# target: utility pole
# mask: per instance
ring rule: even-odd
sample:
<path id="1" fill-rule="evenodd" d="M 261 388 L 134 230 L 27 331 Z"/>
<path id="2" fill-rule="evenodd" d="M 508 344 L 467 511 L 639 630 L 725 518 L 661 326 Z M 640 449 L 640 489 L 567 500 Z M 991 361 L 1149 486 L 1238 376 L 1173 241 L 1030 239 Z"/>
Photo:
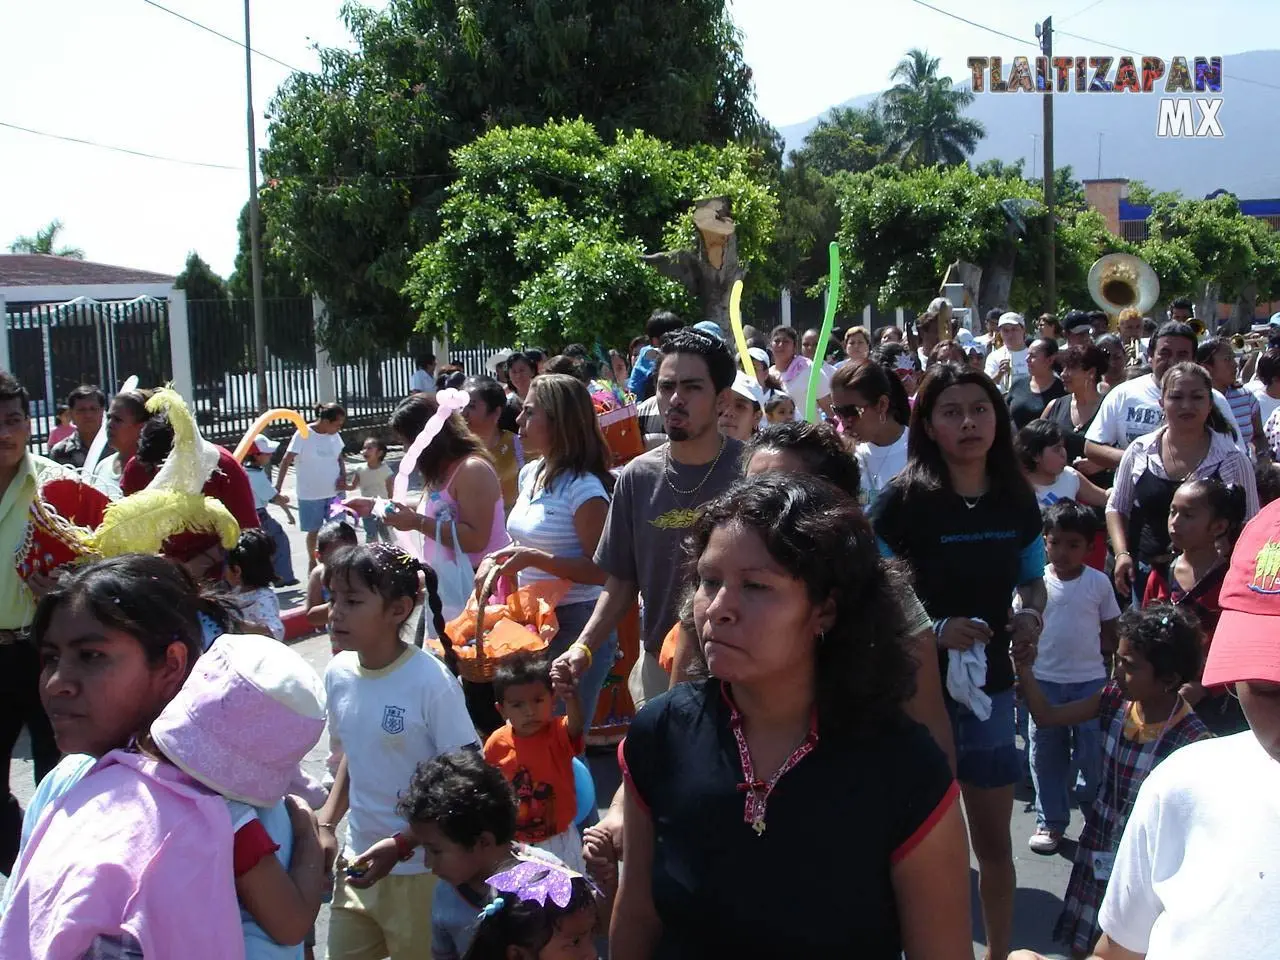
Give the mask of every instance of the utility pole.
<path id="1" fill-rule="evenodd" d="M 249 227 L 251 248 L 253 305 L 256 367 L 257 405 L 259 413 L 265 412 L 269 407 L 266 361 L 265 327 L 260 234 L 260 215 L 258 189 L 254 107 L 252 91 L 252 53 L 250 45 L 250 0 L 244 0 L 244 37 L 246 76 L 247 124 L 249 172 Z"/>
<path id="2" fill-rule="evenodd" d="M 1097 179 L 1102 179 L 1102 167 L 1103 145 L 1103 140 L 1104 134 L 1099 131 L 1098 139 Z"/>
<path id="3" fill-rule="evenodd" d="M 1036 155 L 1039 146 L 1040 134 L 1031 133 L 1031 137 L 1033 144 L 1031 155 L 1032 168 L 1031 173 L 1031 179 L 1034 180 L 1036 176 L 1038 159 Z"/>
<path id="4" fill-rule="evenodd" d="M 1043 96 L 1043 124 L 1044 154 L 1043 167 L 1044 201 L 1046 208 L 1045 233 L 1044 312 L 1056 313 L 1055 224 L 1054 176 L 1055 172 L 1053 146 L 1053 81 L 1054 73 L 1051 69 L 1047 72 L 1050 79 Z M 1036 35 L 1040 39 L 1042 52 L 1052 67 L 1052 16 L 1036 26 Z"/>

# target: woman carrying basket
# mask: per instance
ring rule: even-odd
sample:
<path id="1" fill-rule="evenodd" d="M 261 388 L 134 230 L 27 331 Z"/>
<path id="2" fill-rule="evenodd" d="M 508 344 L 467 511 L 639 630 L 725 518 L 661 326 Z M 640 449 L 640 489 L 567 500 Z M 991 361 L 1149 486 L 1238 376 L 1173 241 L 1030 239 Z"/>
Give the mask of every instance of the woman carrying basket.
<path id="1" fill-rule="evenodd" d="M 517 422 L 525 449 L 540 456 L 524 466 L 519 477 L 519 494 L 506 523 L 512 545 L 493 553 L 478 566 L 476 582 L 482 585 L 495 569 L 501 577 L 515 577 L 520 588 L 558 579 L 573 583 L 555 609 L 559 627 L 547 653 L 553 659 L 573 647 L 589 619 L 606 577 L 593 558 L 606 519 L 614 479 L 607 469 L 611 456 L 597 421 L 590 393 L 580 381 L 565 374 L 546 374 L 533 379 Z M 593 718 L 600 692 L 616 654 L 616 635 L 612 635 L 591 657 L 579 684 L 578 697 L 583 717 Z"/>

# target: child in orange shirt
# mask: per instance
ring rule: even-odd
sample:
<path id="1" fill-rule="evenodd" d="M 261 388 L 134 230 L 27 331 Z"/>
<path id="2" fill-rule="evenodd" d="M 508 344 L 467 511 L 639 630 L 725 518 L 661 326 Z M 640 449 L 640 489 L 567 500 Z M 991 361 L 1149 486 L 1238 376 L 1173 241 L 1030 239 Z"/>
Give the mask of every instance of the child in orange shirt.
<path id="1" fill-rule="evenodd" d="M 555 717 L 549 660 L 540 655 L 516 655 L 503 662 L 494 675 L 495 706 L 506 723 L 488 738 L 484 750 L 486 761 L 501 770 L 514 789 L 518 805 L 516 839 L 552 853 L 572 869 L 585 872 L 581 840 L 574 821 L 577 805 L 573 760 L 583 749 L 584 721 L 576 692 L 566 701 L 567 715 Z"/>

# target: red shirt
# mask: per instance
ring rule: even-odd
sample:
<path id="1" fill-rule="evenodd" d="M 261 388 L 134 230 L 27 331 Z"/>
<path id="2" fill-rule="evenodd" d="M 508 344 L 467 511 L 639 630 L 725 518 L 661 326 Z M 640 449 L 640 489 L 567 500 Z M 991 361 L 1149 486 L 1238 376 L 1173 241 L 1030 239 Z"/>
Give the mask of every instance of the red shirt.
<path id="1" fill-rule="evenodd" d="M 1204 631 L 1206 649 L 1212 638 L 1222 612 L 1219 599 L 1220 590 L 1228 565 L 1224 562 L 1210 572 L 1189 591 L 1183 590 L 1173 577 L 1172 564 L 1167 567 L 1153 567 L 1144 593 L 1143 607 L 1156 603 L 1168 603 L 1182 607 L 1197 616 Z"/>
<path id="2" fill-rule="evenodd" d="M 531 737 L 515 736 L 509 723 L 492 733 L 485 745 L 484 756 L 488 763 L 499 768 L 514 788 L 518 804 L 517 838 L 524 843 L 539 843 L 565 831 L 573 824 L 577 806 L 575 782 L 572 761 L 583 745 L 581 736 L 576 741 L 569 736 L 566 717 L 556 717 L 543 731 Z"/>
<path id="3" fill-rule="evenodd" d="M 259 523 L 250 481 L 243 467 L 225 448 L 218 446 L 218 466 L 202 488 L 204 495 L 220 501 L 234 517 L 242 530 L 259 527 Z M 162 551 L 164 555 L 180 562 L 187 560 L 207 550 L 219 541 L 216 533 L 182 533 L 170 537 L 165 543 Z M 121 480 L 122 491 L 127 495 L 143 490 L 155 474 L 155 469 L 140 463 L 135 457 L 130 460 L 124 469 Z"/>

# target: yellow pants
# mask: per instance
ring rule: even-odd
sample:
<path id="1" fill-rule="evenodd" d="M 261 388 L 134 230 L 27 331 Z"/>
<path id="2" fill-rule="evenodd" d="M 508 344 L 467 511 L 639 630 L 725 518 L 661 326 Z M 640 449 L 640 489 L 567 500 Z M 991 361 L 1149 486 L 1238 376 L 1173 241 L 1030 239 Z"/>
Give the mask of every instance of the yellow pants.
<path id="1" fill-rule="evenodd" d="M 367 889 L 356 889 L 348 885 L 343 871 L 336 872 L 329 927 L 328 960 L 420 960 L 431 955 L 431 919 L 433 894 L 436 878 L 433 874 L 389 875 Z"/>

